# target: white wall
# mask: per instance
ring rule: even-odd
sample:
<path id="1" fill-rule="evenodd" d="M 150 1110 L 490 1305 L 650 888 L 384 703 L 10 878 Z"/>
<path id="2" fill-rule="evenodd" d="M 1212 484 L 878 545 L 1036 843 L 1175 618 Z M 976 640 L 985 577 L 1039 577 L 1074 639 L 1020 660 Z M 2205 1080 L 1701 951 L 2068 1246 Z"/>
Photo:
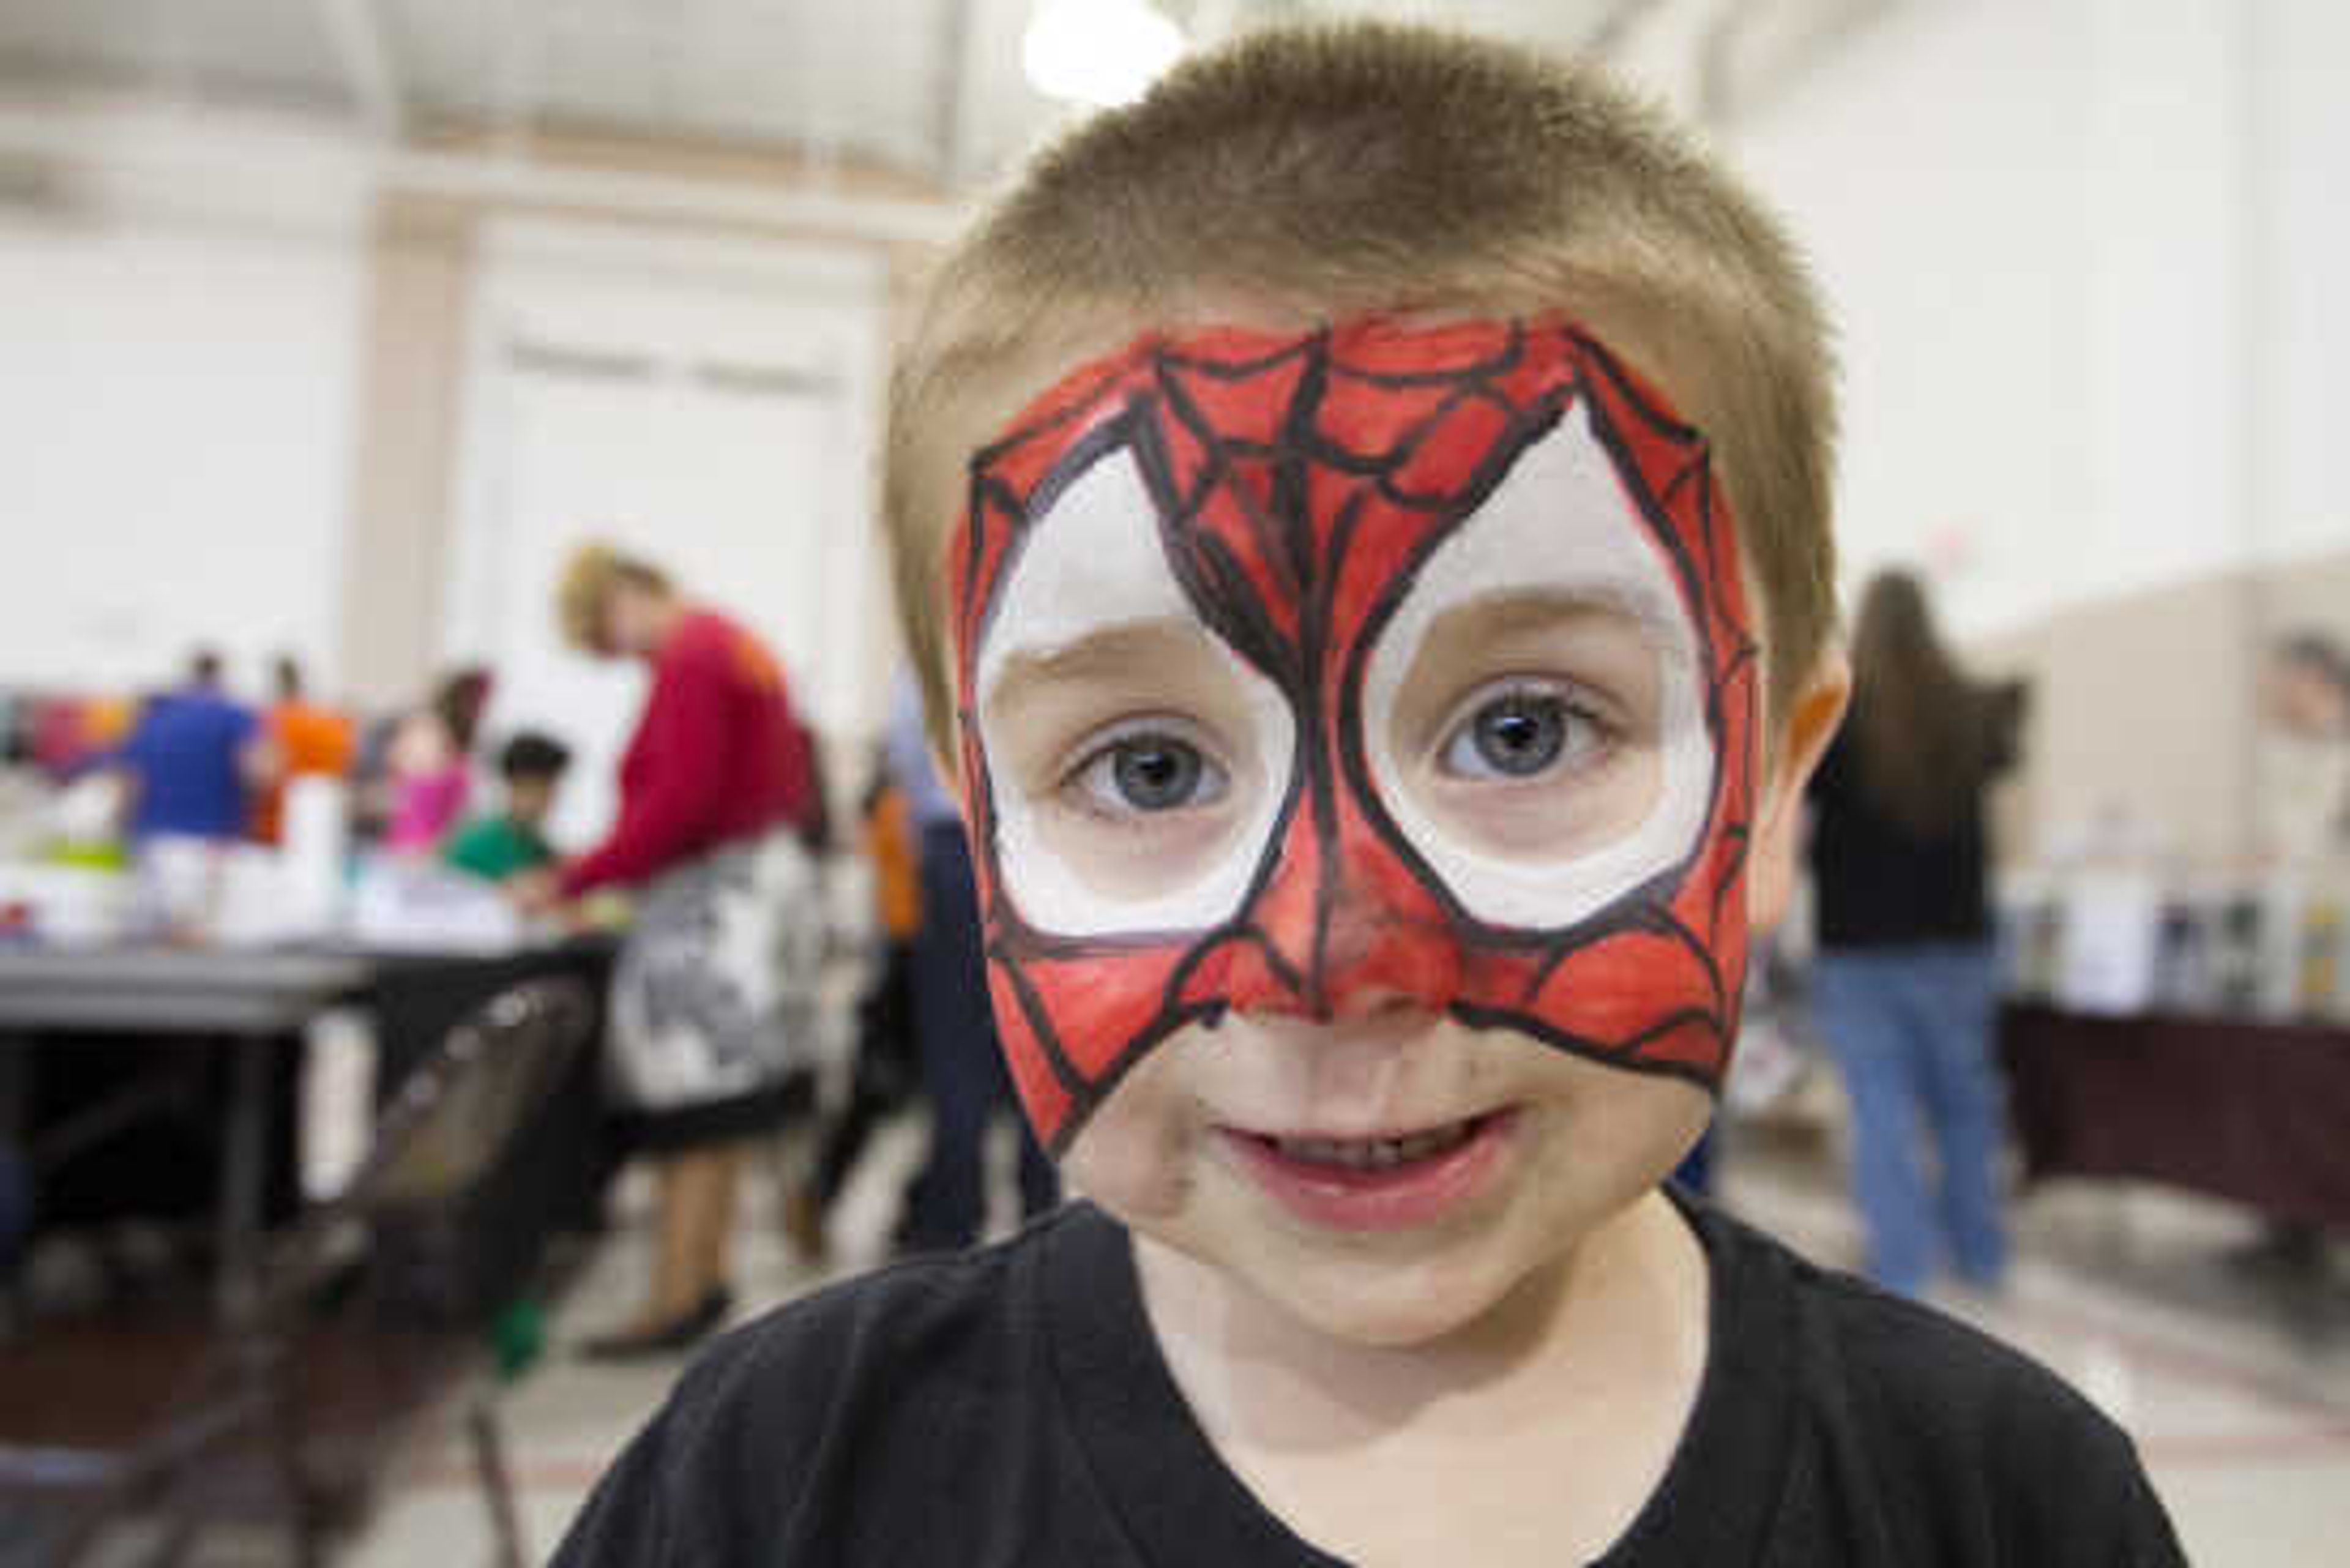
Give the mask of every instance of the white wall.
<path id="1" fill-rule="evenodd" d="M 2334 0 L 2264 0 L 2250 7 L 2262 89 L 2251 105 L 2262 155 L 2251 192 L 2258 215 L 2254 308 L 2260 330 L 2257 493 L 2262 496 L 2260 551 L 2275 561 L 2350 544 L 2350 492 L 2340 473 L 2340 458 L 2350 421 L 2350 8 Z"/>
<path id="2" fill-rule="evenodd" d="M 2350 101 L 2340 92 L 2341 61 L 2350 57 L 2350 8 L 2306 0 L 1907 0 L 1862 29 L 1786 96 L 1733 130 L 1729 150 L 1788 217 L 1814 257 L 1844 330 L 1846 439 L 1839 515 L 1850 580 L 1891 559 L 1923 564 L 1938 577 L 1953 623 L 1970 634 L 2003 630 L 2062 607 L 2236 568 L 2262 553 L 2350 546 L 2350 514 L 2328 472 L 2333 423 L 2345 408 L 2350 327 L 2328 296 L 2350 273 Z"/>
<path id="3" fill-rule="evenodd" d="M 2043 584 L 2010 566 L 2042 544 L 2076 530 L 2092 507 L 2092 471 L 2081 433 L 2089 409 L 2085 276 L 2086 120 L 2078 99 L 2092 47 L 2077 5 L 2012 2 L 1908 6 L 1872 25 L 1762 116 L 1740 127 L 1730 149 L 1809 251 L 1841 330 L 1844 423 L 1838 521 L 1849 580 L 1889 558 L 1933 559 L 1958 580 L 1954 612 L 1994 618 L 2019 614 Z"/>
<path id="4" fill-rule="evenodd" d="M 281 130 L 173 119 L 107 127 L 110 138 L 172 138 L 175 149 L 207 152 L 205 180 L 77 174 L 57 208 L 0 208 L 0 684 L 146 684 L 172 670 L 198 640 L 228 649 L 239 678 L 256 682 L 270 652 L 292 649 L 331 683 L 363 271 L 354 183 L 322 169 L 316 143 Z"/>

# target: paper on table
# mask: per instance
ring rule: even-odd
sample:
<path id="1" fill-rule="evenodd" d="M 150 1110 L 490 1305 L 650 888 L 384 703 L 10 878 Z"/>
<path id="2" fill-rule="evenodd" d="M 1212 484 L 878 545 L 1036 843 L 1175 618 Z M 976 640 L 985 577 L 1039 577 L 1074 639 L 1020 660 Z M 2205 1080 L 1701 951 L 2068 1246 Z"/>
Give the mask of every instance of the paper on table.
<path id="1" fill-rule="evenodd" d="M 2121 1014 L 2145 1011 L 2153 1002 L 2161 920 L 2161 888 L 2155 876 L 2125 870 L 2087 872 L 2077 876 L 2067 888 L 2056 998 L 2062 1005 L 2085 1013 Z"/>
<path id="2" fill-rule="evenodd" d="M 512 904 L 493 886 L 428 862 L 379 855 L 364 866 L 353 897 L 351 933 L 364 946 L 393 950 L 498 953 L 510 950 L 522 943 L 526 933 Z"/>

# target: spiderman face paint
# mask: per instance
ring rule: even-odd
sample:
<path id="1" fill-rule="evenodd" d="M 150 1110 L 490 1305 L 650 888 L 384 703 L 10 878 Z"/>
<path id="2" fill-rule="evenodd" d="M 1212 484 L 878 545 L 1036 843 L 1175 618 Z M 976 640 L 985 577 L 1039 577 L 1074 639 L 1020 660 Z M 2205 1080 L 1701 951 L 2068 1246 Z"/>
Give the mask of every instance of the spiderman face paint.
<path id="1" fill-rule="evenodd" d="M 1500 321 L 1413 329 L 1375 317 L 1303 336 L 1221 330 L 1146 338 L 1065 379 L 973 460 L 967 514 L 950 546 L 963 770 L 998 1029 L 1025 1107 L 1047 1145 L 1063 1149 L 1135 1062 L 1184 1027 L 1243 1011 L 1334 1019 L 1402 1002 L 1620 1066 L 1717 1084 L 1733 1043 L 1746 941 L 1742 871 L 1752 803 L 1757 672 L 1732 531 L 1700 439 L 1600 345 L 1570 323 Z"/>

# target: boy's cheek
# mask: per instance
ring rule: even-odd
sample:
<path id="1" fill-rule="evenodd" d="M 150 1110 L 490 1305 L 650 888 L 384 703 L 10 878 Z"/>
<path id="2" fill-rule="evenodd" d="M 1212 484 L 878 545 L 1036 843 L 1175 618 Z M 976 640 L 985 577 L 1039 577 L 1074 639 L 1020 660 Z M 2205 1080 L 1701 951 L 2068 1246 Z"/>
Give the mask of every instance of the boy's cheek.
<path id="1" fill-rule="evenodd" d="M 1059 1162 L 1070 1183 L 1124 1220 L 1143 1225 L 1173 1221 L 1184 1213 L 1196 1179 L 1192 1161 L 1201 1152 L 1206 1130 L 1183 1110 L 1189 1101 L 1179 1085 L 1182 1054 L 1191 1044 L 1180 1035 L 1143 1059 L 1088 1120 Z"/>

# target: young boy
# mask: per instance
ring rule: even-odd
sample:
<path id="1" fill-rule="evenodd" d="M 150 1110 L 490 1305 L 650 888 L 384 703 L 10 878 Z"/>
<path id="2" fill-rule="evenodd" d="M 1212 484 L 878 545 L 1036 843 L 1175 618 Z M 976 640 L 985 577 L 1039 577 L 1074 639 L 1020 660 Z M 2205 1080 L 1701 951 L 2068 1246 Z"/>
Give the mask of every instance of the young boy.
<path id="1" fill-rule="evenodd" d="M 1268 33 L 1180 68 L 1139 105 L 1093 120 L 1045 159 L 947 265 L 901 367 L 890 439 L 889 515 L 908 632 L 965 795 L 1003 1044 L 1032 1121 L 1087 1196 L 1003 1248 L 895 1268 L 791 1307 L 708 1356 L 602 1484 L 560 1560 L 576 1563 L 2170 1563 L 2179 1553 L 2125 1437 L 2044 1371 L 1965 1329 L 1813 1265 L 1659 1185 L 1703 1126 L 1731 1047 L 1748 923 L 1775 918 L 1787 893 L 1801 786 L 1840 717 L 1847 681 L 1832 639 L 1829 369 L 1818 307 L 1786 241 L 1726 176 L 1601 83 L 1514 49 L 1409 29 Z"/>
<path id="2" fill-rule="evenodd" d="M 552 864 L 556 853 L 544 836 L 544 826 L 569 759 L 568 750 L 559 742 L 535 731 L 517 732 L 501 750 L 497 765 L 504 788 L 504 810 L 475 818 L 452 832 L 442 849 L 442 861 L 453 867 L 488 880 L 500 881 Z"/>

